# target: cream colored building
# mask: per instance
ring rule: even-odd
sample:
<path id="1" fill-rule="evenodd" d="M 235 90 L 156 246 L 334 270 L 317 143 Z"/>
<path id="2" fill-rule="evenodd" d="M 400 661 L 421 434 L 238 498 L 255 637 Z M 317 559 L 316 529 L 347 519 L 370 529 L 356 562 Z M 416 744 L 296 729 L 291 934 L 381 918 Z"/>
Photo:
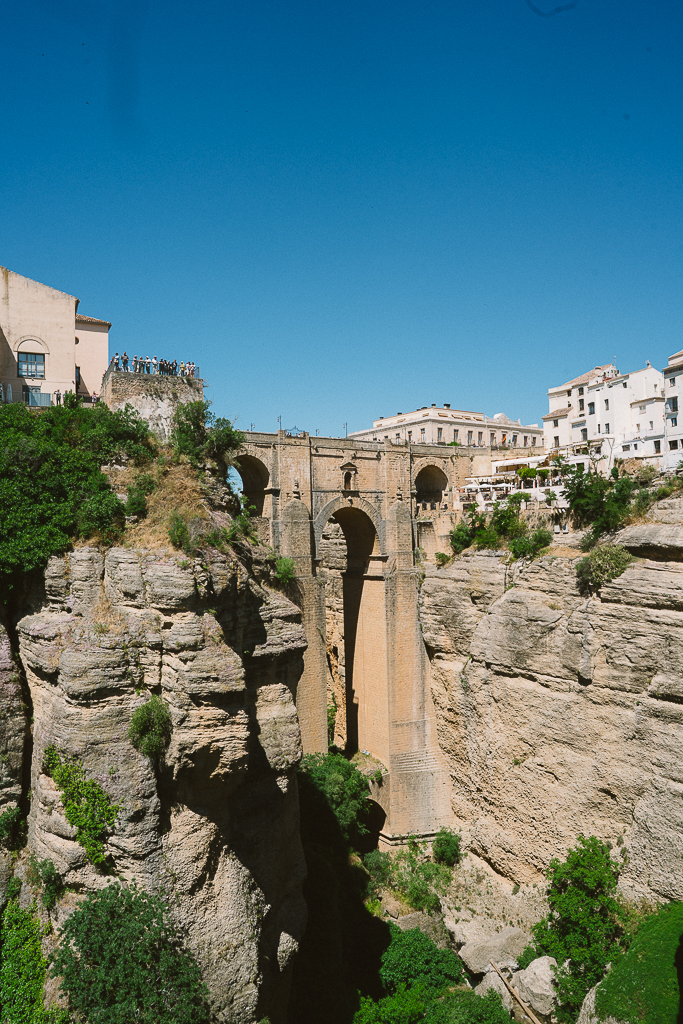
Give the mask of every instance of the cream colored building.
<path id="1" fill-rule="evenodd" d="M 99 393 L 103 376 L 108 366 L 108 333 L 111 323 L 78 313 L 78 298 L 0 267 L 0 381 L 3 401 L 27 401 L 30 405 L 43 406 L 54 404 L 56 392 L 76 391 L 87 399 L 95 392 Z"/>
<path id="2" fill-rule="evenodd" d="M 372 429 L 352 432 L 349 437 L 356 440 L 384 442 L 389 441 L 395 444 L 440 444 L 447 445 L 455 443 L 464 447 L 510 447 L 521 448 L 542 446 L 543 434 L 537 424 L 523 425 L 501 413 L 488 417 L 478 412 L 452 409 L 449 403 L 440 408 L 433 404 L 406 414 L 398 412 L 395 416 L 374 420 Z"/>

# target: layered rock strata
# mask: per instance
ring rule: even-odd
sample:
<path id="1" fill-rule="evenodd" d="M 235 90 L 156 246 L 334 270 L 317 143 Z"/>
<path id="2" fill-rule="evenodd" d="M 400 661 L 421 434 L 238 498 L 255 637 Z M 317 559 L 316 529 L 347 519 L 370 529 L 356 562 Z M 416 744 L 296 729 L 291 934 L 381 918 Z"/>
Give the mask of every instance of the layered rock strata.
<path id="1" fill-rule="evenodd" d="M 621 864 L 621 890 L 633 897 L 683 899 L 683 563 L 640 559 L 593 597 L 582 596 L 576 587 L 575 558 L 551 557 L 507 565 L 505 553 L 481 552 L 462 556 L 446 569 L 427 568 L 419 602 L 423 633 L 429 654 L 432 691 L 437 708 L 440 743 L 450 762 L 453 808 L 473 850 L 501 874 L 518 883 L 537 883 L 552 857 L 562 857 L 580 834 L 593 834 L 612 843 Z M 673 537 L 661 538 L 661 526 L 653 522 L 615 539 L 640 550 L 672 552 Z"/>
<path id="2" fill-rule="evenodd" d="M 256 581 L 238 560 L 218 554 L 192 560 L 164 552 L 114 548 L 103 554 L 93 547 L 79 547 L 66 557 L 51 559 L 46 575 L 44 605 L 18 622 L 17 633 L 34 715 L 28 849 L 39 858 L 51 858 L 68 886 L 79 892 L 107 884 L 110 880 L 89 864 L 65 816 L 58 789 L 40 766 L 47 745 L 81 761 L 88 777 L 96 779 L 121 809 L 105 847 L 116 875 L 167 896 L 170 910 L 200 966 L 209 990 L 214 1021 L 249 1024 L 266 1016 L 280 1023 L 286 1010 L 289 968 L 305 926 L 306 910 L 301 891 L 305 869 L 300 841 L 295 769 L 302 752 L 294 697 L 306 644 L 298 610 L 287 598 Z M 132 712 L 151 692 L 161 694 L 170 709 L 173 725 L 171 743 L 159 767 L 132 747 L 127 737 Z M 58 908 L 57 921 L 67 913 L 74 900 L 68 897 Z"/>

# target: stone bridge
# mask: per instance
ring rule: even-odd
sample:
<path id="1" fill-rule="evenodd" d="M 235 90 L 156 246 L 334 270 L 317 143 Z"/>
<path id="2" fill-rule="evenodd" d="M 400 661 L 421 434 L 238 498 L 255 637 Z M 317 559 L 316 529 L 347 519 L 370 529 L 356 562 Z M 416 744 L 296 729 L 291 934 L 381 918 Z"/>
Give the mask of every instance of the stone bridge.
<path id="1" fill-rule="evenodd" d="M 386 845 L 411 832 L 427 836 L 452 821 L 449 776 L 437 741 L 435 715 L 429 685 L 429 666 L 418 622 L 418 574 L 413 551 L 420 546 L 418 511 L 433 532 L 452 528 L 458 491 L 467 476 L 490 471 L 490 451 L 442 446 L 408 445 L 279 433 L 249 433 L 238 466 L 244 491 L 260 518 L 260 528 L 278 553 L 295 560 L 298 592 L 309 645 L 296 699 L 306 752 L 328 750 L 327 707 L 336 702 L 335 743 L 350 750 L 367 751 L 388 770 L 374 794 L 387 817 L 380 837 Z M 441 536 L 442 550 L 446 550 L 447 537 Z"/>

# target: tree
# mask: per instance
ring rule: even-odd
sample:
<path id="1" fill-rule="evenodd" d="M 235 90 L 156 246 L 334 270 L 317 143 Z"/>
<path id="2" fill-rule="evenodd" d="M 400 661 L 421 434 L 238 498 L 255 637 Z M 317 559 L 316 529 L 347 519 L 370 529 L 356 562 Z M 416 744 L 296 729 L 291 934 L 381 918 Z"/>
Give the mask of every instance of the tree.
<path id="1" fill-rule="evenodd" d="M 199 968 L 191 955 L 183 950 L 179 935 L 171 924 L 162 900 L 132 885 L 129 889 L 115 883 L 87 895 L 72 913 L 60 930 L 60 945 L 54 958 L 52 974 L 62 978 L 61 989 L 69 998 L 71 1007 L 93 1024 L 205 1024 L 209 1019 L 205 988 L 202 983 Z"/>
<path id="2" fill-rule="evenodd" d="M 234 463 L 236 454 L 245 442 L 245 435 L 235 428 L 232 422 L 225 418 L 217 418 L 210 411 L 211 402 L 206 400 L 180 404 L 177 408 L 173 417 L 171 433 L 171 446 L 180 454 L 186 455 L 193 463 L 208 459 L 218 462 L 225 471 Z"/>

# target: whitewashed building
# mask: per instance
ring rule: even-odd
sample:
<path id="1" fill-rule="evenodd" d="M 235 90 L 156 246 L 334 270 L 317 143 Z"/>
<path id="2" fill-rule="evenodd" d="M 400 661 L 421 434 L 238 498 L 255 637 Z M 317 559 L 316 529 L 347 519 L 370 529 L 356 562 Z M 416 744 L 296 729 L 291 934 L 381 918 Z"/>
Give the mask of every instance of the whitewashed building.
<path id="1" fill-rule="evenodd" d="M 564 384 L 548 389 L 549 411 L 543 418 L 545 446 L 547 454 L 561 454 L 573 463 L 585 462 L 589 455 L 602 471 L 609 471 L 617 458 L 637 458 L 661 464 L 664 447 L 665 424 L 664 419 L 665 398 L 664 374 L 649 363 L 643 369 L 622 375 L 612 363 L 600 366 Z"/>
<path id="2" fill-rule="evenodd" d="M 683 382 L 683 351 L 679 351 L 669 357 L 667 366 L 663 371 L 665 383 L 664 387 L 665 395 L 665 439 L 663 461 L 663 469 L 675 469 L 683 457 L 683 418 Z"/>

